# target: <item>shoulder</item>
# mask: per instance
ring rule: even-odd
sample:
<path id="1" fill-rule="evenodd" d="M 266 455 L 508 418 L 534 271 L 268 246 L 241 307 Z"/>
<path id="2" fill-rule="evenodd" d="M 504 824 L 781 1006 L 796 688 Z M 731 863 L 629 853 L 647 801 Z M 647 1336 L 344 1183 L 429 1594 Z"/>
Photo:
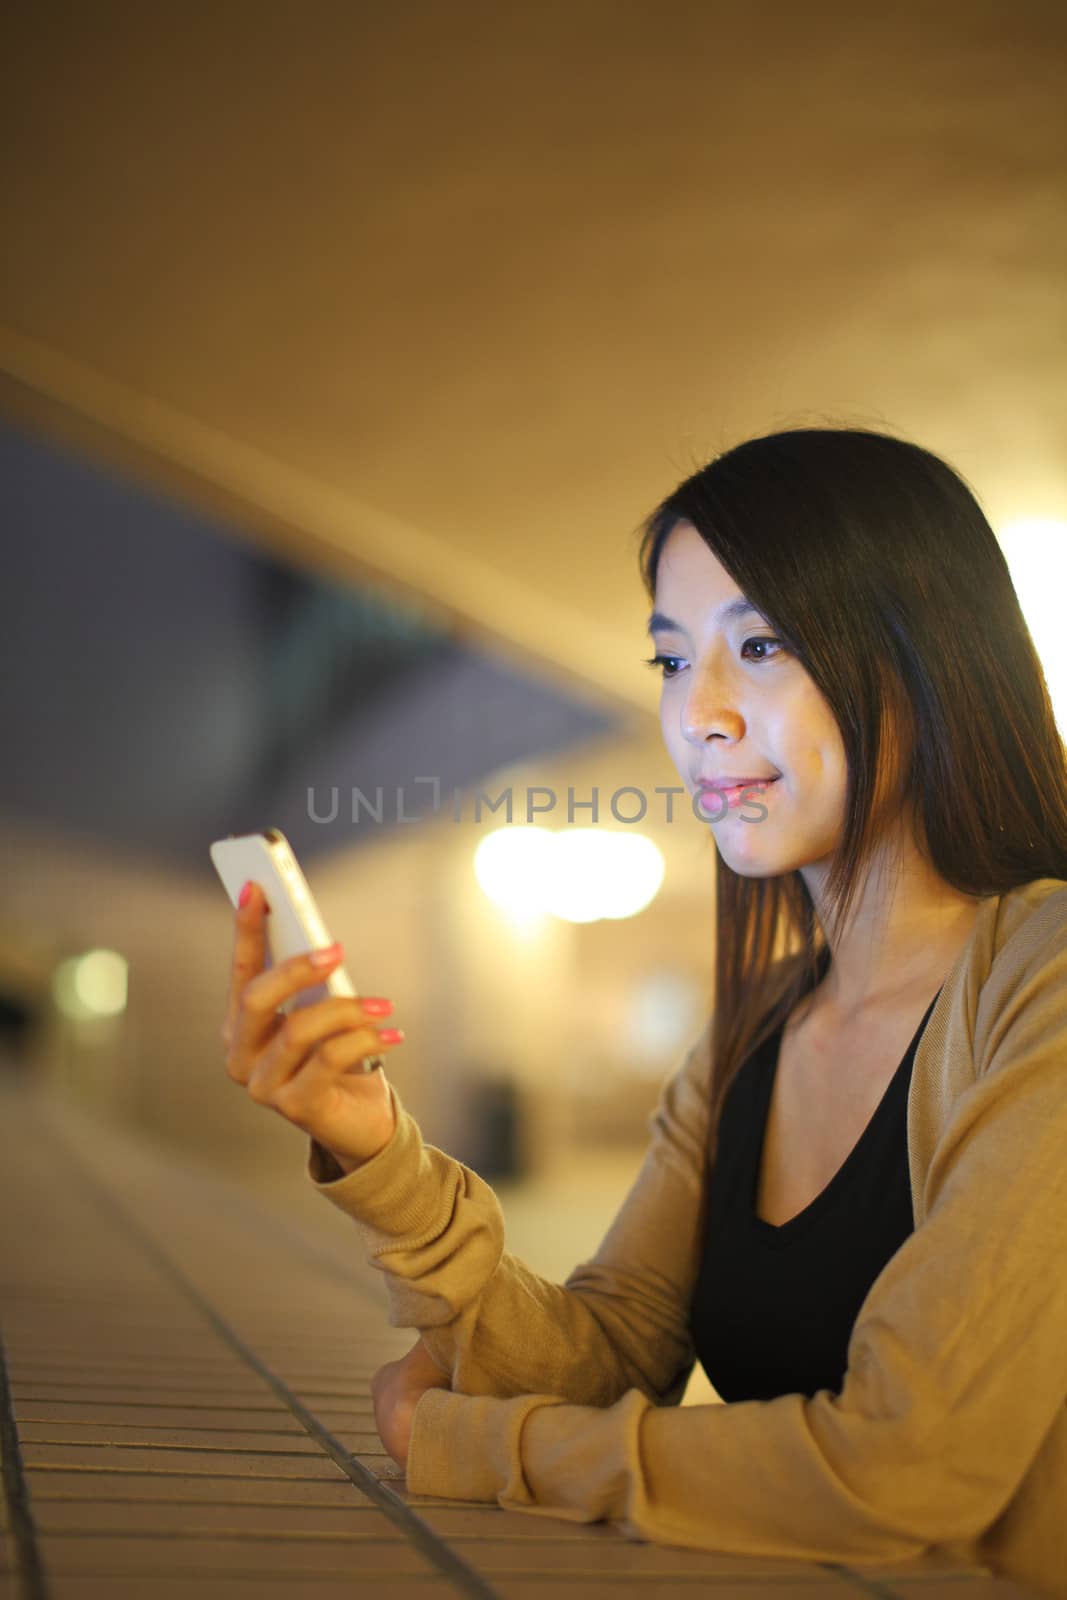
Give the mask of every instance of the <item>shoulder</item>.
<path id="1" fill-rule="evenodd" d="M 1012 981 L 1023 974 L 1032 975 L 1053 960 L 1067 942 L 1067 881 L 1051 878 L 1041 878 L 1019 886 L 996 898 L 988 931 L 989 980 L 996 986 Z"/>
<path id="2" fill-rule="evenodd" d="M 700 1170 L 707 1131 L 714 1017 L 713 1013 L 705 1019 L 698 1032 L 663 1084 L 655 1106 L 647 1120 L 647 1126 L 659 1155 L 693 1173 Z"/>
<path id="3" fill-rule="evenodd" d="M 1036 1034 L 1062 1037 L 1067 1029 L 1067 881 L 1045 878 L 1027 883 L 999 897 L 989 943 L 988 967 L 981 973 L 976 995 L 974 1037 L 976 1062 L 980 1073 L 1010 1043 L 1022 1047 Z"/>
<path id="4" fill-rule="evenodd" d="M 966 1012 L 973 1018 L 982 996 L 988 988 L 992 997 L 998 994 L 1004 984 L 1011 985 L 1022 971 L 1039 964 L 1067 934 L 1067 881 L 1054 878 L 1038 878 L 983 900 L 970 940 L 958 959 L 948 988 L 962 994 Z"/>
<path id="5" fill-rule="evenodd" d="M 1015 956 L 1039 943 L 1050 931 L 1067 927 L 1067 881 L 1056 878 L 1039 878 L 1018 886 L 998 897 L 995 903 L 994 954 L 998 956 L 1010 946 Z"/>
<path id="6" fill-rule="evenodd" d="M 1019 1123 L 1021 1149 L 1036 1129 L 1052 1127 L 1062 1142 L 1067 1113 L 1064 1079 L 1067 1072 L 1067 881 L 1036 879 L 985 901 L 969 945 L 926 1027 L 915 1056 L 909 1100 L 909 1140 L 914 1212 L 917 1222 L 925 1216 L 957 1159 L 971 1147 L 976 1129 Z"/>

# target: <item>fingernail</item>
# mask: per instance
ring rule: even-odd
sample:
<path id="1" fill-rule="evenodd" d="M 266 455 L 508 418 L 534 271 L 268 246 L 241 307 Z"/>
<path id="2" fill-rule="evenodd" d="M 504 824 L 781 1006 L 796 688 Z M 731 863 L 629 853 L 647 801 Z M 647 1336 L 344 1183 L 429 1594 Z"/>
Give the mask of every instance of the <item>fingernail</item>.
<path id="1" fill-rule="evenodd" d="M 243 909 L 248 902 L 252 889 L 252 880 L 245 882 L 240 892 L 238 903 L 239 908 Z"/>
<path id="2" fill-rule="evenodd" d="M 370 1015 L 388 1015 L 393 1009 L 393 1004 L 390 999 L 382 998 L 366 998 L 361 1001 L 362 1008 Z"/>
<path id="3" fill-rule="evenodd" d="M 341 955 L 342 947 L 340 942 L 334 942 L 332 945 L 318 949 L 310 953 L 309 960 L 314 967 L 323 967 L 334 964 Z"/>
<path id="4" fill-rule="evenodd" d="M 402 1042 L 405 1036 L 403 1030 L 396 1028 L 388 1028 L 378 1030 L 378 1036 L 382 1043 L 397 1043 Z"/>

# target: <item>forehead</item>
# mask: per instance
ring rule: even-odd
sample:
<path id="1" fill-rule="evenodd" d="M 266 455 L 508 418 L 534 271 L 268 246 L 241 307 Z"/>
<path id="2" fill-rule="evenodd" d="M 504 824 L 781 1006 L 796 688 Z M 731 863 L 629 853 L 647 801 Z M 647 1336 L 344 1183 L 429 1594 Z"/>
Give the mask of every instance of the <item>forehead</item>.
<path id="1" fill-rule="evenodd" d="M 682 522 L 675 527 L 664 542 L 656 575 L 655 609 L 649 622 L 650 631 L 698 621 L 703 624 L 710 620 L 722 624 L 746 615 L 760 615 L 690 523 Z"/>
<path id="2" fill-rule="evenodd" d="M 699 584 L 702 590 L 713 591 L 717 598 L 726 598 L 740 594 L 737 585 L 694 527 L 685 521 L 677 524 L 667 537 L 661 550 L 656 579 L 657 595 L 661 587 Z"/>

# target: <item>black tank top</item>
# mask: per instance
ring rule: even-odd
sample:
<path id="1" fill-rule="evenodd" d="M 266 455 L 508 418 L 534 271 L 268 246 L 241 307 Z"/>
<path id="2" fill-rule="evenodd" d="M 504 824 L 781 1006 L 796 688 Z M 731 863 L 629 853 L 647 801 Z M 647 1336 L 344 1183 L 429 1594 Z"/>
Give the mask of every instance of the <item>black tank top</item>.
<path id="1" fill-rule="evenodd" d="M 784 1023 L 743 1062 L 724 1101 L 718 1148 L 711 1176 L 704 1250 L 691 1307 L 691 1330 L 696 1352 L 708 1378 L 724 1401 L 765 1400 L 787 1393 L 839 1392 L 844 1379 L 848 1341 L 858 1312 L 874 1280 L 914 1228 L 906 1137 L 907 1101 L 914 1053 L 938 996 L 934 997 L 870 1122 L 839 1170 L 809 1206 L 779 1227 L 756 1216 L 755 1203 L 762 1148 Z"/>

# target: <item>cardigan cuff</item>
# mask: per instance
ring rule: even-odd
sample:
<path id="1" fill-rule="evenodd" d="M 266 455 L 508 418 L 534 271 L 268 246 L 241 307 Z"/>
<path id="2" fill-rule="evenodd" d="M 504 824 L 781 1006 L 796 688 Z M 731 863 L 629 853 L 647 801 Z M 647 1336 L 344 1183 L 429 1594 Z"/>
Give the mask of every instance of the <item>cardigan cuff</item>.
<path id="1" fill-rule="evenodd" d="M 406 1469 L 408 1490 L 413 1494 L 488 1503 L 506 1502 L 512 1506 L 530 1505 L 534 1502 L 522 1475 L 520 1436 L 526 1417 L 536 1408 L 564 1404 L 560 1396 L 522 1395 L 516 1397 L 472 1396 L 436 1388 L 425 1391 L 414 1410 Z"/>
<path id="2" fill-rule="evenodd" d="M 375 1155 L 346 1175 L 331 1153 L 315 1139 L 311 1138 L 306 1173 L 317 1191 L 347 1215 L 392 1237 L 418 1233 L 432 1221 L 438 1196 L 438 1185 L 428 1181 L 428 1160 L 418 1124 L 404 1106 L 392 1081 L 388 1084 L 397 1123 L 389 1140 Z"/>

